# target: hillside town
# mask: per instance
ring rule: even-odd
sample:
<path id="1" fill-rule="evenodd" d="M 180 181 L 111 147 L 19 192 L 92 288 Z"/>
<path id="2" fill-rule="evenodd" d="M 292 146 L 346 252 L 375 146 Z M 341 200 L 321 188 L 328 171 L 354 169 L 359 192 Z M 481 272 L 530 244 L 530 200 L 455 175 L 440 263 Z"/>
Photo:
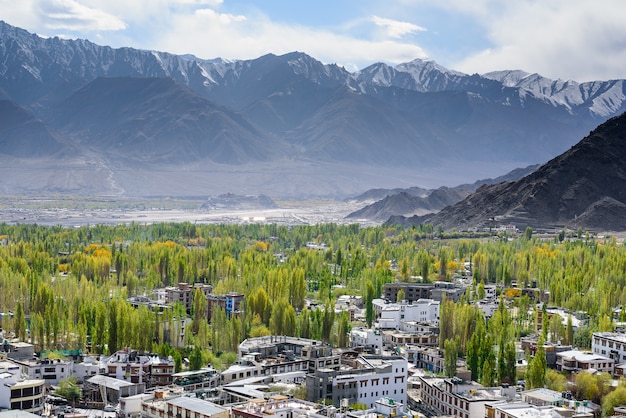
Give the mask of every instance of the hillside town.
<path id="1" fill-rule="evenodd" d="M 384 284 L 381 296 L 372 301 L 375 317 L 372 328 L 365 325 L 364 299 L 357 295 L 338 297 L 335 307 L 336 312 L 349 312 L 351 322 L 364 324 L 350 328 L 348 347 L 335 347 L 324 341 L 278 335 L 249 338 L 239 344 L 236 362 L 222 371 L 207 365 L 191 371 L 188 359 L 184 359 L 184 370 L 177 372 L 174 359 L 126 347 L 110 355 L 97 355 L 79 350 L 37 354 L 29 341 L 20 341 L 7 332 L 0 347 L 0 370 L 1 374 L 0 399 L 1 416 L 12 416 L 18 409 L 24 418 L 31 414 L 71 418 L 84 416 L 215 418 L 342 417 L 453 416 L 463 418 L 561 417 L 566 418 L 599 417 L 601 407 L 587 399 L 575 399 L 571 391 L 560 392 L 544 388 L 525 389 L 524 380 L 487 388 L 475 381 L 463 358 L 455 359 L 452 375 L 439 341 L 442 301 L 456 301 L 471 294 L 487 320 L 502 307 L 495 284 L 473 288 L 465 276 L 451 282 L 400 282 Z M 623 377 L 626 366 L 626 333 L 593 332 L 591 351 L 581 351 L 559 342 L 543 342 L 542 348 L 548 368 L 575 373 L 608 373 L 614 380 Z M 206 296 L 206 321 L 211 322 L 212 313 L 219 307 L 229 315 L 239 315 L 245 310 L 243 294 L 234 292 L 224 295 L 215 295 L 210 285 L 181 283 L 154 291 L 154 298 L 132 296 L 128 302 L 137 307 L 143 304 L 156 311 L 165 311 L 178 302 L 189 312 L 192 308 L 194 291 L 199 290 Z M 538 336 L 553 318 L 574 327 L 585 326 L 589 320 L 582 312 L 572 313 L 546 306 L 546 292 L 534 287 L 517 289 L 539 306 L 535 333 L 515 341 L 515 368 L 525 369 L 529 357 L 538 353 Z M 82 396 L 69 400 L 55 395 L 55 390 L 68 378 L 74 379 Z M 173 344 L 184 344 L 185 329 L 192 322 L 189 318 L 180 322 L 171 337 Z M 305 309 L 319 309 L 314 300 L 308 300 Z M 615 309 L 616 318 L 622 311 Z"/>

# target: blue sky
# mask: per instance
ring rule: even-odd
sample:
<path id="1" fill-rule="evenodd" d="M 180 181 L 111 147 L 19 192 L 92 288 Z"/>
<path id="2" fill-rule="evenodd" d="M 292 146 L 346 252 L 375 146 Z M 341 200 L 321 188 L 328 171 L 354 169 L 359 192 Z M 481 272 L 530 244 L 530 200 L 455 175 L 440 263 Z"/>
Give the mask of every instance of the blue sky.
<path id="1" fill-rule="evenodd" d="M 472 74 L 505 69 L 519 69 L 549 77 L 582 81 L 626 78 L 626 8 L 621 0 L 377 0 L 326 0 L 308 1 L 290 0 L 0 0 L 0 19 L 40 35 L 87 39 L 100 45 L 123 46 L 182 54 L 187 53 L 203 58 L 250 59 L 269 53 L 281 54 L 293 51 L 304 52 L 325 63 L 336 63 L 354 71 L 376 62 L 396 64 L 419 58 L 429 58 L 448 68 Z"/>

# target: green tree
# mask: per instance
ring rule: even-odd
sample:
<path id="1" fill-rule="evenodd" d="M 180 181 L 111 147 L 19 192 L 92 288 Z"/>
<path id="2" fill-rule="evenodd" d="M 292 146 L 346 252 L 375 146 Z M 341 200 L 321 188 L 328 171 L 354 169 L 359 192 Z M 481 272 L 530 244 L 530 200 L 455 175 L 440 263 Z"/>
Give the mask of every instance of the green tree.
<path id="1" fill-rule="evenodd" d="M 591 349 L 592 334 L 592 330 L 588 327 L 580 327 L 575 331 L 573 339 L 573 346 L 579 349 Z"/>
<path id="2" fill-rule="evenodd" d="M 17 337 L 23 342 L 27 342 L 27 335 L 26 331 L 27 325 L 23 308 L 21 301 L 18 301 L 14 319 L 13 321 L 14 325 L 14 331 Z"/>
<path id="3" fill-rule="evenodd" d="M 193 350 L 189 356 L 189 370 L 200 370 L 204 365 L 203 359 L 202 352 L 201 348 L 198 346 L 194 346 Z"/>
<path id="4" fill-rule="evenodd" d="M 590 373 L 585 372 L 581 372 L 576 374 L 575 378 L 576 388 L 576 399 L 583 399 L 596 400 L 600 398 L 601 394 L 601 389 L 598 385 L 598 383 Z"/>
<path id="5" fill-rule="evenodd" d="M 547 369 L 545 377 L 545 387 L 552 390 L 559 392 L 564 392 L 567 388 L 567 381 L 566 377 L 562 374 L 553 369 Z"/>
<path id="6" fill-rule="evenodd" d="M 337 329 L 338 338 L 337 345 L 340 347 L 347 347 L 349 342 L 350 324 L 350 314 L 346 311 L 342 311 L 339 316 L 338 323 L 338 331 Z"/>
<path id="7" fill-rule="evenodd" d="M 527 226 L 525 230 L 525 237 L 527 240 L 531 240 L 532 239 L 533 231 L 532 227 L 528 226 Z"/>
<path id="8" fill-rule="evenodd" d="M 67 378 L 59 380 L 59 387 L 54 391 L 57 395 L 66 399 L 71 402 L 75 405 L 76 400 L 82 398 L 82 392 L 81 388 L 77 384 L 77 380 L 75 376 L 70 376 Z"/>
<path id="9" fill-rule="evenodd" d="M 574 340 L 574 332 L 571 315 L 568 315 L 567 323 L 566 327 L 565 336 L 565 345 L 572 345 Z"/>
<path id="10" fill-rule="evenodd" d="M 117 327 L 118 319 L 118 307 L 119 303 L 116 299 L 112 299 L 109 305 L 109 312 L 108 335 L 108 350 L 110 354 L 112 354 L 118 351 L 118 325 Z"/>
<path id="11" fill-rule="evenodd" d="M 324 308 L 323 314 L 322 325 L 322 333 L 321 338 L 323 342 L 330 342 L 330 337 L 334 323 L 335 315 L 334 307 L 332 306 L 331 302 L 327 302 Z"/>
<path id="12" fill-rule="evenodd" d="M 452 377 L 456 376 L 457 369 L 458 349 L 458 343 L 456 339 L 450 339 L 445 341 L 444 346 L 444 374 L 448 377 Z"/>
<path id="13" fill-rule="evenodd" d="M 206 297 L 203 292 L 200 288 L 196 287 L 194 292 L 193 299 L 193 318 L 191 326 L 193 335 L 198 334 L 200 327 L 201 322 L 206 322 L 207 301 Z"/>
<path id="14" fill-rule="evenodd" d="M 603 398 L 601 403 L 602 409 L 602 417 L 608 417 L 613 416 L 614 412 L 614 408 L 621 405 L 626 404 L 626 386 L 623 381 L 616 389 L 608 394 Z"/>
<path id="15" fill-rule="evenodd" d="M 505 345 L 505 369 L 504 376 L 501 376 L 501 381 L 506 383 L 513 384 L 516 382 L 517 372 L 517 366 L 516 349 L 514 341 L 508 341 Z"/>
<path id="16" fill-rule="evenodd" d="M 374 313 L 373 302 L 375 290 L 373 283 L 369 280 L 366 285 L 365 304 L 365 310 L 366 308 L 365 317 L 366 323 L 368 328 L 371 328 L 374 320 Z"/>
<path id="17" fill-rule="evenodd" d="M 543 335 L 540 335 L 537 344 L 537 349 L 533 358 L 529 362 L 527 369 L 525 378 L 526 382 L 526 389 L 540 388 L 544 387 L 547 364 Z"/>

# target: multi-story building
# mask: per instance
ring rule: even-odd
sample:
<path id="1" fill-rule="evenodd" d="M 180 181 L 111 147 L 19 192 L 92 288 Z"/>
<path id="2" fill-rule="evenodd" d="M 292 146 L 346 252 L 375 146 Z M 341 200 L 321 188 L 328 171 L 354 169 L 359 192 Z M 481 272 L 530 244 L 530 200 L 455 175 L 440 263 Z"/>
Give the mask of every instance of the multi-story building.
<path id="1" fill-rule="evenodd" d="M 522 402 L 503 402 L 499 401 L 492 404 L 485 404 L 486 413 L 485 418 L 526 418 L 530 417 L 537 418 L 550 418 L 559 417 L 582 418 L 593 418 L 594 414 L 588 408 L 579 405 L 572 408 L 568 406 L 538 406 Z"/>
<path id="2" fill-rule="evenodd" d="M 89 403 L 99 405 L 114 404 L 118 403 L 121 398 L 137 395 L 145 392 L 146 387 L 145 383 L 132 383 L 127 380 L 122 380 L 107 376 L 97 375 L 86 380 L 83 386 L 83 392 L 85 400 Z"/>
<path id="3" fill-rule="evenodd" d="M 561 406 L 565 404 L 566 400 L 564 397 L 562 392 L 558 392 L 550 389 L 544 388 L 537 388 L 525 391 L 521 395 L 522 401 L 532 405 L 539 406 Z"/>
<path id="4" fill-rule="evenodd" d="M 167 400 L 155 399 L 142 402 L 142 416 L 149 418 L 163 418 L 167 417 L 188 418 L 229 418 L 230 415 L 229 410 L 211 402 L 197 398 L 187 397 L 183 396 Z"/>
<path id="5" fill-rule="evenodd" d="M 432 376 L 419 376 L 422 405 L 426 410 L 435 415 L 446 415 L 464 418 L 486 418 L 486 405 L 499 400 L 512 400 L 515 395 L 515 388 L 506 386 L 491 388 L 486 388 L 474 382 L 463 380 L 459 378 L 444 378 Z"/>
<path id="6" fill-rule="evenodd" d="M 405 294 L 405 301 L 412 302 L 422 299 L 432 299 L 441 302 L 444 296 L 449 300 L 458 301 L 463 294 L 465 293 L 466 289 L 453 283 L 439 281 L 432 283 L 392 283 L 383 285 L 382 296 L 385 300 L 392 302 L 396 302 L 398 293 L 402 289 Z"/>
<path id="7" fill-rule="evenodd" d="M 100 356 L 85 356 L 82 361 L 73 363 L 73 374 L 76 378 L 78 383 L 83 383 L 87 379 L 96 375 L 101 374 L 105 374 L 106 370 L 104 363 L 100 361 Z"/>
<path id="8" fill-rule="evenodd" d="M 0 361 L 0 380 L 2 383 L 0 386 L 0 409 L 8 409 L 25 411 L 41 415 L 43 408 L 45 393 L 45 381 L 42 379 L 26 379 L 21 375 L 20 365 L 9 361 Z"/>
<path id="9" fill-rule="evenodd" d="M 241 305 L 244 299 L 244 295 L 236 292 L 231 292 L 226 295 L 217 295 L 211 294 L 207 295 L 207 304 L 208 302 L 207 317 L 208 321 L 210 322 L 215 311 L 219 308 L 223 308 L 228 318 L 241 312 Z"/>
<path id="10" fill-rule="evenodd" d="M 384 299 L 391 302 L 397 302 L 397 295 L 400 290 L 403 290 L 405 294 L 405 301 L 412 302 L 421 299 L 426 299 L 431 297 L 431 291 L 434 287 L 434 284 L 430 283 L 389 283 L 383 285 L 383 289 L 382 291 Z"/>
<path id="11" fill-rule="evenodd" d="M 438 333 L 428 332 L 412 332 L 390 331 L 383 331 L 384 341 L 385 346 L 394 347 L 394 348 L 406 345 L 416 345 L 424 347 L 434 347 L 438 345 Z"/>
<path id="12" fill-rule="evenodd" d="M 595 353 L 589 354 L 576 350 L 571 350 L 562 352 L 556 354 L 556 367 L 557 371 L 577 372 L 578 371 L 594 371 L 614 373 L 614 363 L 613 359 Z"/>
<path id="13" fill-rule="evenodd" d="M 548 368 L 556 368 L 557 354 L 561 352 L 573 350 L 571 345 L 561 345 L 560 343 L 556 344 L 550 342 L 546 342 L 543 347 L 545 352 L 546 360 Z M 538 336 L 534 335 L 529 337 L 521 337 L 521 350 L 530 352 L 533 357 L 537 350 Z"/>
<path id="14" fill-rule="evenodd" d="M 255 399 L 232 408 L 232 418 L 285 418 L 300 417 L 323 418 L 330 416 L 326 410 L 322 416 L 321 411 L 327 409 L 325 406 L 281 395 L 274 395 L 266 399 Z"/>
<path id="15" fill-rule="evenodd" d="M 19 365 L 21 370 L 22 375 L 26 376 L 30 379 L 43 379 L 47 385 L 58 385 L 61 380 L 73 375 L 73 364 L 71 361 L 59 359 L 51 359 L 37 360 L 33 358 L 29 360 L 13 360 L 13 362 Z"/>
<path id="16" fill-rule="evenodd" d="M 200 289 L 204 294 L 207 299 L 212 292 L 212 286 L 201 283 L 195 283 L 192 287 L 190 284 L 181 282 L 175 287 L 173 286 L 165 288 L 165 302 L 168 304 L 173 304 L 179 301 L 185 308 L 188 314 L 191 312 L 195 290 Z"/>
<path id="17" fill-rule="evenodd" d="M 340 355 L 333 353 L 332 347 L 316 340 L 283 336 L 265 336 L 267 337 L 250 338 L 243 341 L 239 346 L 238 352 L 240 361 L 245 360 L 251 364 L 262 365 L 271 373 L 282 373 L 305 370 L 311 372 L 318 368 L 325 368 L 338 369 L 340 365 Z M 308 366 L 304 370 L 303 362 Z"/>
<path id="18" fill-rule="evenodd" d="M 127 348 L 117 352 L 106 360 L 106 373 L 109 377 L 113 377 L 120 380 L 125 380 L 134 383 L 144 383 L 148 386 L 165 385 L 172 383 L 172 376 L 175 370 L 175 364 L 173 360 L 163 358 L 153 355 L 142 355 L 137 353 L 137 351 Z"/>
<path id="19" fill-rule="evenodd" d="M 9 342 L 6 340 L 4 340 L 4 344 L 0 344 L 0 351 L 6 358 L 14 360 L 23 360 L 32 359 L 34 356 L 34 345 L 24 342 Z"/>
<path id="20" fill-rule="evenodd" d="M 606 332 L 596 332 L 592 334 L 592 341 L 591 348 L 593 353 L 599 355 L 606 356 L 613 360 L 615 364 L 618 364 L 626 362 L 626 334 Z"/>
<path id="21" fill-rule="evenodd" d="M 404 347 L 406 356 L 410 363 L 417 367 L 433 373 L 442 373 L 444 370 L 444 355 L 443 351 L 437 347 L 429 347 L 418 345 L 408 345 Z"/>
<path id="22" fill-rule="evenodd" d="M 350 358 L 346 357 L 342 358 L 342 368 L 337 370 L 320 368 L 307 375 L 306 385 L 307 393 L 307 399 L 314 402 L 327 399 L 332 401 L 337 407 L 344 399 L 348 404 L 360 403 L 372 408 L 377 400 L 383 397 L 389 398 L 406 405 L 407 393 L 407 374 L 408 364 L 405 358 L 398 356 L 383 356 L 367 355 Z"/>
<path id="23" fill-rule="evenodd" d="M 386 303 L 380 309 L 380 314 L 377 321 L 378 327 L 382 329 L 400 329 L 402 322 L 431 323 L 429 324 L 437 325 L 439 321 L 440 302 L 430 299 L 420 299 L 410 303 L 405 302 L 397 303 Z"/>
<path id="24" fill-rule="evenodd" d="M 365 351 L 373 353 L 378 353 L 382 352 L 383 346 L 383 338 L 382 334 L 379 330 L 360 327 L 353 327 L 350 332 L 350 348 L 359 348 Z"/>
<path id="25" fill-rule="evenodd" d="M 175 386 L 182 387 L 185 391 L 194 392 L 199 390 L 216 389 L 220 384 L 220 374 L 218 371 L 211 368 L 203 368 L 199 370 L 180 372 L 173 375 L 173 383 Z"/>

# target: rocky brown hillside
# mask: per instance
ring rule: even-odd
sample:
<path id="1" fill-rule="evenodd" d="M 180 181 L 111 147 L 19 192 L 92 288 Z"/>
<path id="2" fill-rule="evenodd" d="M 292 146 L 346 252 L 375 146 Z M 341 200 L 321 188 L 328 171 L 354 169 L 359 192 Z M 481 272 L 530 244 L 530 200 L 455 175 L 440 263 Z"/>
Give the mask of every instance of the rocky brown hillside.
<path id="1" fill-rule="evenodd" d="M 467 229 L 477 227 L 485 227 L 494 222 L 500 224 L 513 223 L 520 229 L 530 226 L 536 228 L 554 227 L 581 228 L 592 230 L 617 231 L 626 231 L 626 113 L 602 124 L 569 150 L 540 167 L 537 171 L 517 181 L 483 186 L 474 193 L 455 205 L 447 207 L 434 215 L 420 218 L 414 217 L 412 222 L 427 222 L 448 229 Z M 403 221 L 395 217 L 394 221 Z"/>

